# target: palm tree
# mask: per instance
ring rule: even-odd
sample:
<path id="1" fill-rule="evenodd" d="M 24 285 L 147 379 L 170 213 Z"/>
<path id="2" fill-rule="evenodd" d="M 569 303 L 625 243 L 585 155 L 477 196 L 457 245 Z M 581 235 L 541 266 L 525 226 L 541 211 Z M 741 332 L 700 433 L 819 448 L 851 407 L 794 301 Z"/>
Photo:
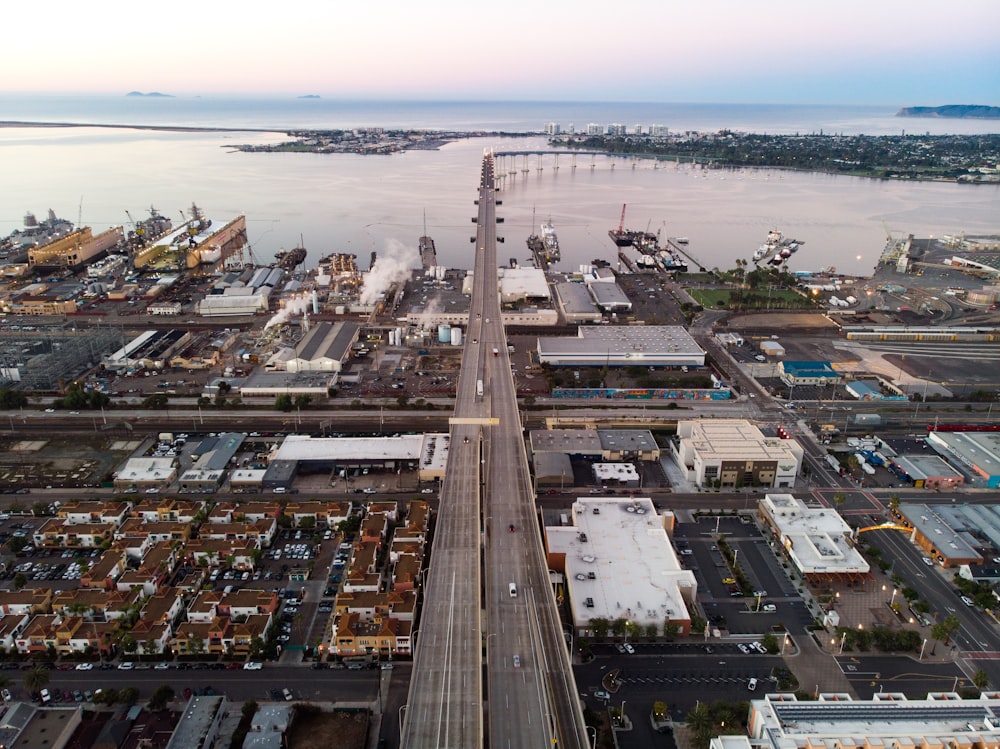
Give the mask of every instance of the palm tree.
<path id="1" fill-rule="evenodd" d="M 48 669 L 42 666 L 35 665 L 24 675 L 24 687 L 32 694 L 36 693 L 47 686 L 50 680 L 50 673 Z"/>

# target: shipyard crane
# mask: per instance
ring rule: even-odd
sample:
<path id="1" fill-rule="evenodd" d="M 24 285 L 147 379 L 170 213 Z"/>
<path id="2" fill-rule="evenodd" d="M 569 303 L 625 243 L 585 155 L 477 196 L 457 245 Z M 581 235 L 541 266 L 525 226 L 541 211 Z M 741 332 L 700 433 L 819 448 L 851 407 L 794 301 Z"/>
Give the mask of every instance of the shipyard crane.
<path id="1" fill-rule="evenodd" d="M 623 204 L 622 210 L 621 212 L 620 221 L 618 229 L 618 234 L 621 235 L 624 230 L 624 222 L 627 204 Z"/>

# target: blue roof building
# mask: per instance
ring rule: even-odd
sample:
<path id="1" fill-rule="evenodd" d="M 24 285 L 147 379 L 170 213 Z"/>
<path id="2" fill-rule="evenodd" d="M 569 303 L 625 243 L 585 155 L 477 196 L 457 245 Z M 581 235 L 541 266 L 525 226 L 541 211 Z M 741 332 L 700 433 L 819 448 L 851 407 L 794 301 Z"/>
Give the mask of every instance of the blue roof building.
<path id="1" fill-rule="evenodd" d="M 829 361 L 784 361 L 779 364 L 781 380 L 790 385 L 816 385 L 839 384 L 842 380 L 842 376 L 834 369 Z"/>

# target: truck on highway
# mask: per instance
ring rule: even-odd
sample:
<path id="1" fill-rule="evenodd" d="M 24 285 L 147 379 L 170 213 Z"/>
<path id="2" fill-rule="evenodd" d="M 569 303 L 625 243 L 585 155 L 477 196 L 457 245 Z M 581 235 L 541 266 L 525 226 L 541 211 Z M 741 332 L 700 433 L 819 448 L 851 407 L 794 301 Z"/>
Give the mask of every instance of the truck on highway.
<path id="1" fill-rule="evenodd" d="M 477 381 L 477 396 L 482 397 L 484 394 L 484 384 L 482 378 Z"/>
<path id="2" fill-rule="evenodd" d="M 493 355 L 494 357 L 498 357 L 499 353 L 499 351 L 497 347 L 495 347 L 492 349 Z"/>

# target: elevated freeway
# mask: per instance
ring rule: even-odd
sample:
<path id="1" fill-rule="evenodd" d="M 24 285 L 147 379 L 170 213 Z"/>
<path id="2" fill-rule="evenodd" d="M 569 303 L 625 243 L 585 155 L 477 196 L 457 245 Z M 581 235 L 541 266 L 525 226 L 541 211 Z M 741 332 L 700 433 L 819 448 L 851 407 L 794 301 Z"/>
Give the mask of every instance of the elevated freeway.
<path id="1" fill-rule="evenodd" d="M 479 190 L 473 293 L 454 416 L 451 422 L 448 466 L 442 490 L 431 565 L 415 647 L 414 667 L 402 731 L 402 745 L 408 749 L 443 749 L 447 747 L 589 747 L 539 534 L 515 390 L 501 318 L 497 267 L 496 200 L 493 155 L 484 155 Z"/>

